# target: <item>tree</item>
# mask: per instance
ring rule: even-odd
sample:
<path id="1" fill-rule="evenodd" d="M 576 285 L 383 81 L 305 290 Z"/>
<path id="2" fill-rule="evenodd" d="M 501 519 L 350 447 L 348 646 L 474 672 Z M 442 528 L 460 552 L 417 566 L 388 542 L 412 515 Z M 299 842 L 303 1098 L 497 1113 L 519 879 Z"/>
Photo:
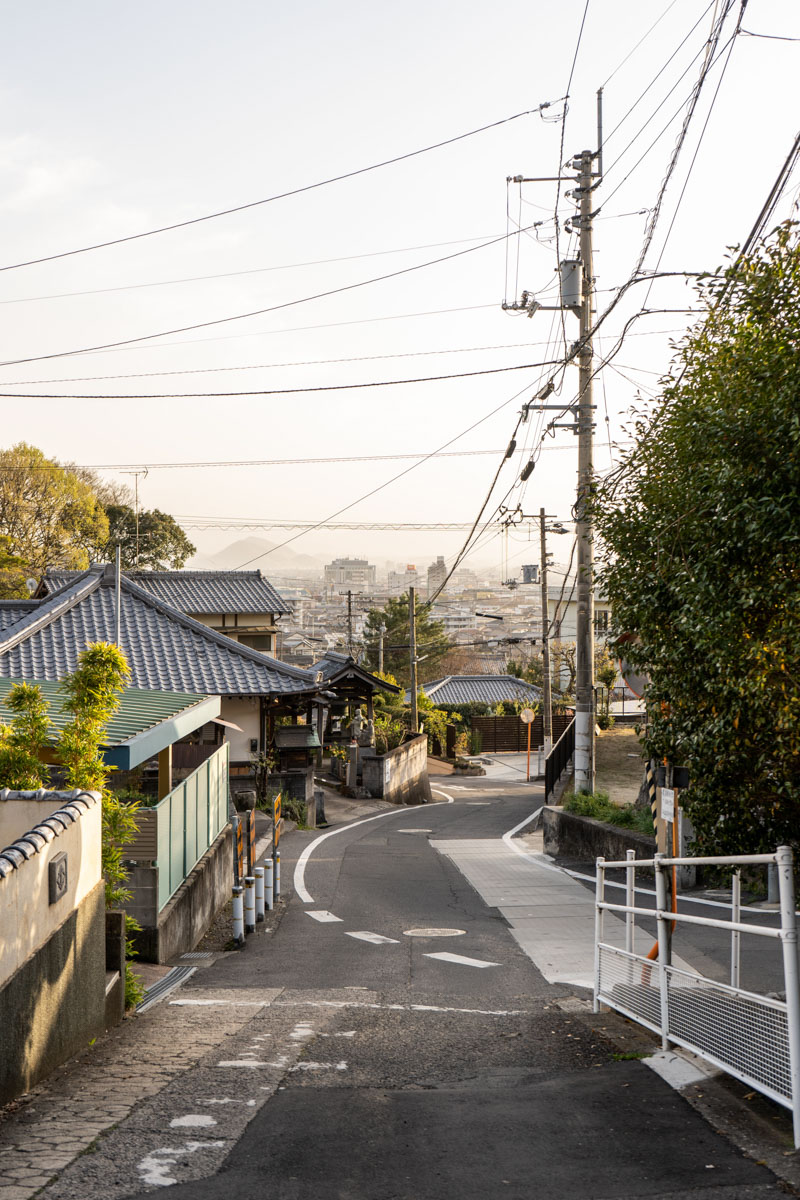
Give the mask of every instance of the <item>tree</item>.
<path id="1" fill-rule="evenodd" d="M 196 550 L 174 518 L 158 509 L 138 512 L 138 535 L 135 509 L 125 504 L 109 503 L 105 509 L 108 520 L 108 533 L 102 547 L 102 557 L 109 561 L 113 561 L 118 543 L 121 548 L 121 561 L 123 568 L 130 569 L 137 567 L 150 570 L 180 569 Z"/>
<path id="2" fill-rule="evenodd" d="M 92 549 L 107 538 L 108 524 L 106 514 L 85 474 L 49 459 L 38 448 L 20 442 L 8 450 L 0 451 L 0 536 L 4 538 L 3 555 L 15 561 L 9 565 L 0 561 L 0 591 L 3 596 L 25 595 L 24 581 L 26 576 L 41 575 L 47 567 L 82 569 L 88 567 Z"/>
<path id="3" fill-rule="evenodd" d="M 596 488 L 594 514 L 604 546 L 600 581 L 612 603 L 618 648 L 636 668 L 648 673 L 646 748 L 650 755 L 688 765 L 691 784 L 683 798 L 698 835 L 700 853 L 762 852 L 800 841 L 800 401 L 800 251 L 796 226 L 788 223 L 700 291 L 708 312 L 681 348 L 653 415 L 636 420 L 633 450 L 621 469 Z"/>
<path id="4" fill-rule="evenodd" d="M 378 645 L 381 624 L 387 628 L 384 637 L 384 659 L 386 667 L 403 685 L 410 682 L 410 661 L 409 644 L 410 628 L 408 595 L 389 598 L 383 609 L 370 609 L 366 619 L 364 637 L 366 648 L 364 663 L 370 669 L 378 669 Z M 443 623 L 432 618 L 428 606 L 423 604 L 416 607 L 416 635 L 418 656 L 425 659 L 424 675 L 429 679 L 437 676 L 437 669 L 453 645 L 445 634 Z"/>
<path id="5" fill-rule="evenodd" d="M 48 772 L 43 760 L 43 750 L 47 743 L 49 729 L 48 706 L 38 686 L 20 682 L 12 687 L 6 698 L 5 704 L 13 715 L 10 725 L 0 724 L 0 787 L 22 790 L 36 790 L 47 785 Z"/>

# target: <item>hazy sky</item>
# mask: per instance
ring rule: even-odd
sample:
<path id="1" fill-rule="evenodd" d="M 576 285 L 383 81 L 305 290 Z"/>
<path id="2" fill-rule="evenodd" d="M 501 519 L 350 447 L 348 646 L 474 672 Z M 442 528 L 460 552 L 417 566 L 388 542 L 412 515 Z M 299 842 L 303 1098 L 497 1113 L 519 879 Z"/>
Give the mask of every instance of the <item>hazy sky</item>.
<path id="1" fill-rule="evenodd" d="M 5 393 L 101 394 L 115 399 L 5 399 L 2 443 L 28 440 L 62 461 L 150 467 L 140 484 L 141 503 L 173 512 L 208 552 L 246 534 L 235 529 L 198 529 L 225 521 L 322 520 L 409 467 L 415 461 L 158 469 L 164 463 L 430 453 L 478 423 L 448 449 L 499 453 L 433 459 L 338 518 L 384 523 L 473 521 L 520 410 L 548 378 L 548 366 L 403 386 L 274 395 L 130 398 L 134 393 L 259 392 L 476 372 L 557 358 L 578 333 L 575 316 L 504 314 L 500 303 L 524 287 L 553 302 L 555 184 L 508 189 L 512 219 L 541 227 L 510 241 L 508 294 L 504 242 L 410 273 L 319 299 L 307 298 L 454 253 L 508 233 L 506 176 L 557 173 L 563 103 L 586 2 L 406 0 L 403 5 L 166 1 L 129 6 L 35 1 L 16 8 L 4 42 L 0 145 L 0 266 L 51 255 L 270 197 L 402 155 L 552 102 L 547 121 L 533 114 L 394 165 L 183 229 L 0 274 L 3 363 L 71 352 L 283 305 L 277 311 L 107 350 L 0 367 Z M 564 159 L 595 144 L 595 92 L 604 84 L 605 179 L 599 191 L 595 263 L 600 310 L 630 274 L 690 96 L 716 6 L 701 0 L 589 0 L 564 130 Z M 751 36 L 753 32 L 800 39 L 800 8 L 794 0 L 750 0 L 739 36 L 708 78 L 666 198 L 645 268 L 662 270 L 713 270 L 749 231 L 797 132 L 798 42 Z M 597 465 L 604 470 L 639 386 L 651 393 L 689 316 L 656 312 L 633 323 L 624 346 L 597 385 Z M 461 534 L 318 532 L 291 543 L 297 552 L 426 562 L 458 550 Z M 575 438 L 562 430 L 548 440 L 531 480 L 511 491 L 508 503 L 569 517 L 575 483 Z M 637 309 L 684 308 L 695 303 L 691 285 L 673 278 L 632 288 L 604 327 L 595 349 L 602 354 Z M 537 418 L 522 428 L 518 452 L 500 476 L 495 502 L 509 490 L 542 430 Z M 512 569 L 531 555 L 524 536 L 508 545 Z M 480 544 L 474 561 L 500 562 L 498 539 Z M 577 368 L 570 367 L 558 396 L 567 402 L 577 387 Z M 795 178 L 776 216 L 788 217 L 800 178 Z M 562 222 L 575 210 L 563 185 L 559 211 Z M 719 44 L 725 46 L 740 9 L 736 0 Z M 274 542 L 293 535 L 281 529 L 261 532 Z M 567 539 L 555 544 L 558 560 L 570 552 Z M 102 474 L 131 482 L 119 467 Z M 572 247 L 562 229 L 561 255 Z"/>

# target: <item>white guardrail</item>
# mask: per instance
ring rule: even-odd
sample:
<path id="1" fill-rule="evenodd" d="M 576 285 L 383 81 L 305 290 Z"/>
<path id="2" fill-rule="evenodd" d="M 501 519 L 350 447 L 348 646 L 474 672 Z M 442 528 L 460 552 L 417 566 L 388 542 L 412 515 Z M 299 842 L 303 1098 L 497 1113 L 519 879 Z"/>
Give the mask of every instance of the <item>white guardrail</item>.
<path id="1" fill-rule="evenodd" d="M 634 860 L 632 850 L 622 863 L 597 859 L 594 1009 L 603 1003 L 661 1035 L 663 1049 L 673 1045 L 686 1048 L 792 1111 L 795 1147 L 800 1146 L 800 980 L 792 850 L 782 846 L 773 854 L 725 857 L 671 858 L 658 854 L 650 860 Z M 674 867 L 703 865 L 733 869 L 733 883 L 730 920 L 723 920 L 669 910 L 667 873 Z M 683 923 L 728 931 L 731 941 L 730 985 L 672 964 L 672 930 Z M 782 945 L 785 1000 L 744 990 L 738 985 L 741 934 L 778 939 Z M 780 926 L 741 922 L 739 868 L 745 865 L 777 866 L 780 903 Z M 636 916 L 657 919 L 657 957 L 638 954 L 633 949 Z M 656 909 L 635 906 L 635 870 L 644 867 L 655 869 Z M 625 950 L 604 941 L 604 913 L 613 913 L 625 918 Z M 606 871 L 626 870 L 626 895 L 624 904 L 605 901 Z"/>

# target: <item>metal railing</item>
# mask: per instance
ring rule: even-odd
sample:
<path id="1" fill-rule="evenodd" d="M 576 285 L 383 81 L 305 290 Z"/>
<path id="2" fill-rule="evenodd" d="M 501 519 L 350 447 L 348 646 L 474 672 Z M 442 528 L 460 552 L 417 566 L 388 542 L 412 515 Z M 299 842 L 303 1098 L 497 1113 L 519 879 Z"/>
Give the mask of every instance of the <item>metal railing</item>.
<path id="1" fill-rule="evenodd" d="M 561 775 L 574 754 L 575 740 L 575 723 L 574 716 L 553 747 L 545 762 L 545 802 L 549 803 Z"/>
<path id="2" fill-rule="evenodd" d="M 597 859 L 594 1009 L 603 1003 L 660 1034 L 664 1050 L 673 1045 L 688 1049 L 793 1112 L 795 1146 L 800 1146 L 800 983 L 792 850 L 781 846 L 774 854 L 724 857 L 670 858 L 658 854 L 652 859 L 616 862 Z M 733 883 L 729 921 L 669 910 L 667 873 L 673 867 L 702 865 L 733 868 Z M 672 932 L 683 924 L 721 930 L 730 936 L 730 984 L 711 979 L 672 962 Z M 739 982 L 741 938 L 743 934 L 780 940 L 786 999 L 742 989 Z M 780 896 L 780 926 L 741 922 L 739 868 L 744 865 L 776 865 Z M 634 952 L 635 923 L 638 916 L 657 919 L 657 959 Z M 635 870 L 642 867 L 655 868 L 656 910 L 635 903 Z M 626 903 L 612 903 L 605 900 L 606 871 L 621 868 L 626 870 Z M 605 939 L 604 917 L 609 912 L 625 918 L 625 950 Z"/>
<path id="3" fill-rule="evenodd" d="M 225 743 L 187 778 L 155 806 L 157 828 L 158 908 L 160 912 L 224 828 L 228 820 L 228 773 L 229 745 Z"/>

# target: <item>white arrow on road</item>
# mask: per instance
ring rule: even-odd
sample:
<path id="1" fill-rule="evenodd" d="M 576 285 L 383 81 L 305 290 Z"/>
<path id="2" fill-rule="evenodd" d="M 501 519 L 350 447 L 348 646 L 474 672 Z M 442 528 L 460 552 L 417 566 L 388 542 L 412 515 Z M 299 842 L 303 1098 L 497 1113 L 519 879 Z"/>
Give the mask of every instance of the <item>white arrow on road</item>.
<path id="1" fill-rule="evenodd" d="M 474 958 L 446 952 L 440 952 L 436 953 L 427 953 L 423 956 L 462 965 L 466 965 L 481 968 L 485 968 L 502 965 L 499 963 L 480 960 Z"/>

